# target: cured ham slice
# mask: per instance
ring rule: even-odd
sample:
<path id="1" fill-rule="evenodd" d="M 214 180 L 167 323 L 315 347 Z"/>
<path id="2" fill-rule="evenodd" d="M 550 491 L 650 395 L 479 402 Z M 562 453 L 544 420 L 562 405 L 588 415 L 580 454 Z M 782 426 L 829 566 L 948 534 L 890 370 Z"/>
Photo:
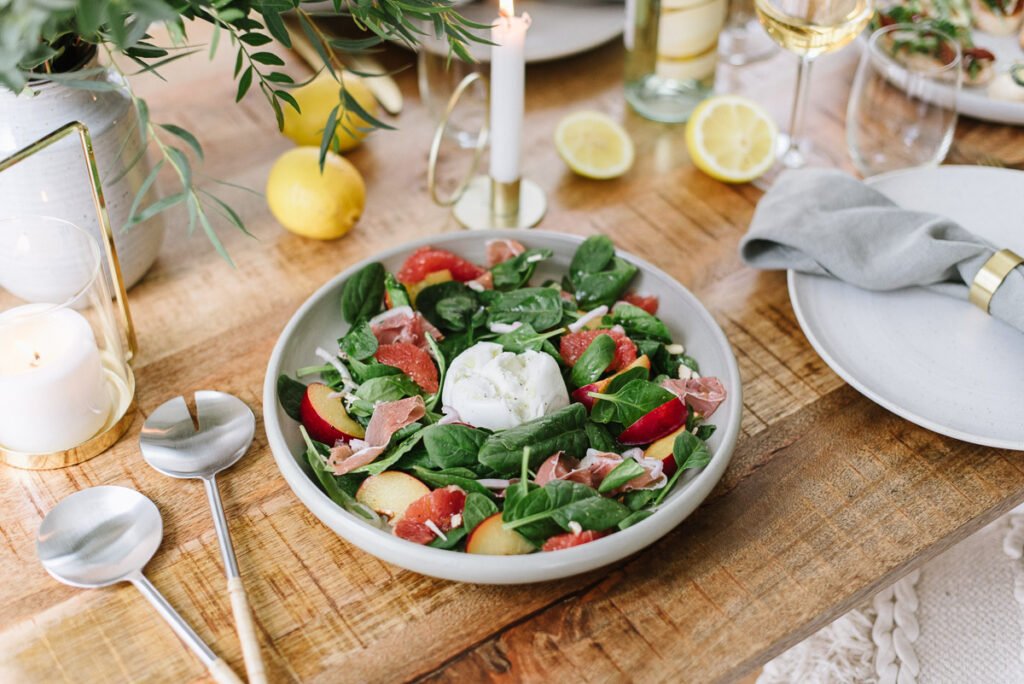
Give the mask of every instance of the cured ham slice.
<path id="1" fill-rule="evenodd" d="M 442 333 L 420 313 L 415 311 L 410 306 L 400 306 L 382 313 L 370 320 L 371 329 L 380 345 L 386 345 L 400 343 L 412 344 L 422 349 L 427 347 L 426 335 L 430 335 L 436 340 L 444 339 Z"/>
<path id="2" fill-rule="evenodd" d="M 606 477 L 627 458 L 633 458 L 643 467 L 645 472 L 612 491 L 612 495 L 639 489 L 659 489 L 667 484 L 667 479 L 663 472 L 663 465 L 660 460 L 644 458 L 641 449 L 630 449 L 622 455 L 589 449 L 585 457 L 578 461 L 559 452 L 546 459 L 538 469 L 535 483 L 541 486 L 553 480 L 566 480 L 597 488 Z"/>
<path id="3" fill-rule="evenodd" d="M 338 443 L 332 448 L 328 462 L 335 475 L 343 475 L 372 462 L 384 451 L 393 434 L 404 427 L 423 418 L 426 410 L 422 397 L 418 396 L 395 401 L 383 403 L 377 406 L 366 430 L 365 440 L 352 439 L 347 443 Z"/>
<path id="4" fill-rule="evenodd" d="M 486 242 L 487 257 L 490 267 L 511 259 L 525 252 L 526 248 L 522 244 L 517 241 L 509 239 L 493 239 Z"/>
<path id="5" fill-rule="evenodd" d="M 679 379 L 666 379 L 660 384 L 665 388 L 674 393 L 694 411 L 704 418 L 709 418 L 726 398 L 726 392 L 720 380 L 714 377 L 700 377 L 683 380 Z"/>

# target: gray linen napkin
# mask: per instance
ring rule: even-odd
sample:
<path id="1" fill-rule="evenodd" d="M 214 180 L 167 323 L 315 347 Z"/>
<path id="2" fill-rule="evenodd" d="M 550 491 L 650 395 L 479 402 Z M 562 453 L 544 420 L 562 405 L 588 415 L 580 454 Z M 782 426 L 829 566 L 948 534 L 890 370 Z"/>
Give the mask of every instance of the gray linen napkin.
<path id="1" fill-rule="evenodd" d="M 997 249 L 949 219 L 933 214 L 902 209 L 878 192 L 852 177 L 836 170 L 809 169 L 785 172 L 758 204 L 749 229 L 740 244 L 740 255 L 746 264 L 761 269 L 793 269 L 807 273 L 828 275 L 868 290 L 892 290 L 919 285 L 967 301 L 970 282 Z M 1024 266 L 1013 269 L 991 300 L 990 313 L 1024 332 Z"/>

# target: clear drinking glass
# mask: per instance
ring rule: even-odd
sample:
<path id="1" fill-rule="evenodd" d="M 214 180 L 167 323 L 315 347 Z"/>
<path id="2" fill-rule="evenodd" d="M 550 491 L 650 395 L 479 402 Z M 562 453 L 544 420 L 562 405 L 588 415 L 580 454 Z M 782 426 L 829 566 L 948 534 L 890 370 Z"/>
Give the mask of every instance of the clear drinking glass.
<path id="1" fill-rule="evenodd" d="M 848 106 L 846 129 L 848 149 L 853 163 L 865 177 L 896 169 L 940 164 L 951 146 L 957 119 L 957 99 L 962 80 L 961 51 L 955 39 L 928 26 L 915 24 L 897 24 L 880 29 L 873 34 L 859 64 Z"/>
<path id="2" fill-rule="evenodd" d="M 668 123 L 685 122 L 697 105 L 713 91 L 716 65 L 718 60 L 718 40 L 727 15 L 728 0 L 627 0 L 624 40 L 626 51 L 625 74 L 625 95 L 632 108 L 645 118 Z"/>
<path id="3" fill-rule="evenodd" d="M 856 38 L 866 26 L 873 13 L 873 0 L 755 0 L 755 8 L 759 20 L 774 41 L 800 57 L 793 105 L 788 130 L 780 137 L 779 162 L 783 168 L 798 168 L 807 165 L 811 151 L 809 142 L 803 138 L 803 123 L 807 100 L 811 68 L 814 59 L 823 54 L 839 50 Z"/>
<path id="4" fill-rule="evenodd" d="M 454 56 L 448 57 L 446 45 L 440 53 L 433 45 L 425 46 L 418 52 L 418 82 L 420 97 L 435 123 L 439 122 L 455 89 L 467 74 L 487 69 L 487 64 L 465 62 Z M 481 129 L 487 120 L 488 112 L 488 96 L 486 80 L 478 80 L 465 91 L 457 108 L 453 111 L 445 131 L 446 135 L 463 148 L 475 147 Z"/>
<path id="5" fill-rule="evenodd" d="M 752 0 L 731 0 L 729 7 L 729 15 L 726 25 L 719 38 L 719 54 L 724 61 L 733 66 L 742 66 L 768 58 L 775 54 L 778 48 L 761 27 L 755 15 Z"/>

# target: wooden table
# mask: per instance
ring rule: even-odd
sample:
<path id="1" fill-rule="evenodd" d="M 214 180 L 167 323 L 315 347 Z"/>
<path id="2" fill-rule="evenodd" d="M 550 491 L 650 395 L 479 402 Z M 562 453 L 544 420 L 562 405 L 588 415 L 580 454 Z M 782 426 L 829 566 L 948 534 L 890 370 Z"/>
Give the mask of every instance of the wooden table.
<path id="1" fill-rule="evenodd" d="M 676 276 L 708 305 L 734 347 L 744 381 L 743 432 L 731 466 L 709 500 L 679 528 L 646 551 L 607 569 L 563 581 L 523 587 L 479 587 L 434 580 L 390 567 L 339 539 L 298 502 L 277 472 L 260 424 L 252 452 L 221 481 L 223 495 L 273 681 L 370 681 L 436 680 L 710 682 L 741 678 L 909 570 L 1024 500 L 1024 456 L 941 438 L 892 415 L 846 386 L 811 349 L 794 319 L 782 273 L 758 273 L 741 265 L 736 248 L 761 193 L 750 186 L 728 187 L 701 174 L 688 162 L 681 128 L 639 120 L 622 103 L 622 48 L 610 45 L 590 54 L 530 69 L 524 171 L 549 192 L 550 210 L 543 227 L 585 235 L 601 232 Z M 408 101 L 395 133 L 380 133 L 350 157 L 368 179 L 367 213 L 350 236 L 332 243 L 313 242 L 281 231 L 259 197 L 229 192 L 257 238 L 221 230 L 238 269 L 223 263 L 200 235 L 189 238 L 174 224 L 156 267 L 130 294 L 143 348 L 137 367 L 140 415 L 130 433 L 113 449 L 82 466 L 44 473 L 0 468 L 0 681 L 203 681 L 203 669 L 131 587 L 81 592 L 52 581 L 35 560 L 34 537 L 43 514 L 76 489 L 101 484 L 134 486 L 155 500 L 164 514 L 165 542 L 148 569 L 151 579 L 218 653 L 243 672 L 214 535 L 201 484 L 162 478 L 143 464 L 135 444 L 142 417 L 172 395 L 209 387 L 234 392 L 260 413 L 261 386 L 270 350 L 289 316 L 315 288 L 349 264 L 382 248 L 425 234 L 458 229 L 447 213 L 431 204 L 425 192 L 425 161 L 433 124 L 418 102 L 412 70 L 398 76 Z M 167 86 L 152 78 L 136 79 L 157 120 L 179 123 L 198 133 L 207 150 L 206 175 L 261 189 L 271 162 L 291 144 L 276 133 L 272 113 L 256 93 L 234 106 L 230 53 L 223 49 L 211 65 L 201 54 L 173 65 Z M 556 156 L 550 137 L 560 116 L 585 107 L 607 111 L 624 122 L 637 144 L 637 166 L 622 180 L 595 183 L 571 175 Z M 820 60 L 813 86 L 812 135 L 844 167 L 843 112 L 857 54 L 852 50 Z M 767 63 L 723 73 L 720 83 L 761 100 L 782 120 L 789 107 L 794 61 L 782 54 Z M 958 139 L 994 154 L 1024 158 L 1024 132 L 964 121 Z"/>

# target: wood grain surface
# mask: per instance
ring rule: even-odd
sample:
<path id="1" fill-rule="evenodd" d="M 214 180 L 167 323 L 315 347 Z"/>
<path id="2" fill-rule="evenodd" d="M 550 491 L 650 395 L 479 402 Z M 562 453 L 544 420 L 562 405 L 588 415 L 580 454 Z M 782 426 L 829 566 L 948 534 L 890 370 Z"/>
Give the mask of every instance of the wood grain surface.
<path id="1" fill-rule="evenodd" d="M 260 424 L 251 453 L 221 479 L 222 493 L 271 679 L 275 682 L 517 681 L 710 682 L 738 680 L 884 585 L 1024 500 L 1024 456 L 975 446 L 934 435 L 879 408 L 845 385 L 812 350 L 797 326 L 782 273 L 758 273 L 742 266 L 735 250 L 761 192 L 749 186 L 725 187 L 696 171 L 687 159 L 682 127 L 649 123 L 628 112 L 622 97 L 622 49 L 613 44 L 576 58 L 529 68 L 524 172 L 549 192 L 550 210 L 542 227 L 585 235 L 601 233 L 674 275 L 706 303 L 733 344 L 744 382 L 743 432 L 732 465 L 706 504 L 656 545 L 610 568 L 563 581 L 524 587 L 480 587 L 434 580 L 397 569 L 353 548 L 317 521 L 292 494 L 276 470 Z M 140 335 L 138 418 L 117 447 L 79 467 L 47 472 L 0 471 L 0 682 L 207 682 L 205 671 L 130 586 L 83 592 L 54 582 L 37 563 L 33 542 L 40 520 L 61 498 L 82 487 L 114 483 L 137 488 L 159 504 L 166 536 L 146 574 L 236 672 L 244 672 L 214 533 L 201 484 L 161 477 L 144 464 L 135 445 L 142 418 L 169 397 L 209 388 L 236 393 L 260 413 L 261 384 L 271 348 L 289 316 L 314 289 L 349 264 L 403 240 L 457 228 L 447 212 L 429 203 L 424 168 L 434 123 L 419 103 L 412 69 L 397 75 L 407 100 L 394 132 L 380 132 L 349 157 L 368 180 L 368 210 L 356 229 L 339 242 L 317 243 L 283 232 L 260 197 L 228 190 L 256 238 L 220 229 L 238 268 L 221 261 L 201 235 L 187 237 L 182 214 L 171 214 L 169 236 L 155 269 L 129 294 Z M 204 174 L 261 190 L 273 159 L 292 145 L 275 130 L 272 113 L 256 92 L 233 105 L 232 54 L 223 48 L 211 63 L 201 54 L 170 65 L 167 85 L 151 77 L 135 79 L 156 121 L 178 123 L 197 133 L 207 150 Z M 621 180 L 594 183 L 571 175 L 557 157 L 550 137 L 561 115 L 583 108 L 603 110 L 623 122 L 637 144 L 637 166 Z M 857 49 L 819 60 L 812 88 L 811 134 L 839 166 L 846 167 L 843 119 Z M 796 61 L 782 54 L 758 65 L 720 72 L 720 87 L 759 99 L 782 121 L 788 110 Z M 958 142 L 1007 159 L 1024 159 L 1024 131 L 962 120 Z M 409 64 L 412 56 L 397 49 L 385 55 L 392 64 Z M 445 168 L 454 179 L 464 158 L 452 158 Z M 305 69 L 290 54 L 285 57 L 296 74 Z"/>

